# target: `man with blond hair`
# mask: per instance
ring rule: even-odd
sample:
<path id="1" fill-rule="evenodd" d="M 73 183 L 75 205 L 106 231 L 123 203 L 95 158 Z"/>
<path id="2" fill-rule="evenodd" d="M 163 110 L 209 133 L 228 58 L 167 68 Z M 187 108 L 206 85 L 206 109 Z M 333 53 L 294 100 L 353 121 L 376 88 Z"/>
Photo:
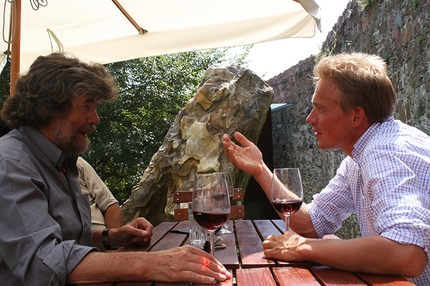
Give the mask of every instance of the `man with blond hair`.
<path id="1" fill-rule="evenodd" d="M 290 228 L 295 231 L 268 237 L 263 243 L 265 257 L 289 261 L 310 261 L 350 271 L 401 275 L 422 286 L 430 285 L 430 136 L 393 118 L 397 95 L 388 76 L 386 64 L 379 56 L 358 53 L 334 55 L 324 58 L 314 68 L 316 87 L 312 100 L 313 108 L 307 118 L 307 123 L 311 124 L 320 149 L 328 150 L 341 149 L 347 156 L 340 165 L 335 176 L 323 190 L 315 196 L 310 204 L 303 204 L 299 211 L 291 216 Z M 223 140 L 224 150 L 233 164 L 253 176 L 270 199 L 272 173 L 264 163 L 261 153 L 255 145 L 239 133 L 234 133 L 237 145 L 225 134 Z M 334 239 L 317 239 L 334 233 L 340 228 L 344 219 L 354 212 L 357 216 L 362 237 L 348 240 Z"/>

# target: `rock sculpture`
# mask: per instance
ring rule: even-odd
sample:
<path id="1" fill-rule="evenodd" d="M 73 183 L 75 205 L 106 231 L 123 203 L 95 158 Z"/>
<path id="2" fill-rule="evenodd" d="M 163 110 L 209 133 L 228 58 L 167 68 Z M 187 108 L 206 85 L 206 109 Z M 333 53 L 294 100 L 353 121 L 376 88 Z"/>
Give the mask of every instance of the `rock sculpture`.
<path id="1" fill-rule="evenodd" d="M 250 70 L 239 67 L 211 67 L 207 71 L 203 80 L 194 96 L 178 114 L 173 125 L 168 131 L 162 145 L 153 156 L 138 185 L 134 186 L 130 198 L 121 206 L 126 222 L 140 216 L 147 218 L 152 224 L 156 225 L 163 221 L 173 220 L 173 213 L 174 205 L 172 201 L 173 192 L 179 190 L 183 191 L 192 189 L 195 173 L 202 173 L 224 171 L 231 171 L 233 175 L 236 186 L 246 189 L 250 176 L 236 169 L 227 159 L 222 149 L 221 138 L 224 132 L 232 136 L 235 131 L 243 132 L 252 142 L 257 142 L 267 114 L 274 97 L 273 89 L 266 83 Z"/>

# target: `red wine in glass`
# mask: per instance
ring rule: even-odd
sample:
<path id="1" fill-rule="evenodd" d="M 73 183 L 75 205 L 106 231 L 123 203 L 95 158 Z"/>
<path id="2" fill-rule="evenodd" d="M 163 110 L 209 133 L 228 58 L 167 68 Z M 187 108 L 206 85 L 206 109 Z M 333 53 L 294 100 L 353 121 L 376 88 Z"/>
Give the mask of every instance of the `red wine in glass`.
<path id="1" fill-rule="evenodd" d="M 292 201 L 284 200 L 276 200 L 272 202 L 272 203 L 274 207 L 278 212 L 289 215 L 293 214 L 299 210 L 302 204 L 302 200 L 290 200 Z"/>
<path id="2" fill-rule="evenodd" d="M 193 216 L 197 223 L 203 227 L 208 230 L 215 230 L 222 226 L 222 225 L 226 223 L 229 217 L 229 213 L 221 213 L 199 212 L 193 211 Z"/>
<path id="3" fill-rule="evenodd" d="M 290 216 L 299 210 L 302 204 L 303 200 L 303 190 L 300 172 L 299 168 L 276 168 L 273 172 L 271 192 L 272 204 L 276 211 L 284 216 L 284 220 L 286 225 L 286 231 L 289 231 L 289 224 Z"/>
<path id="4" fill-rule="evenodd" d="M 209 231 L 210 235 L 210 251 L 213 256 L 214 254 L 214 236 L 215 230 L 221 227 L 228 219 L 230 215 L 230 203 L 228 191 L 227 182 L 223 173 L 211 173 L 209 174 L 197 174 L 194 183 L 192 199 L 192 208 L 194 220 L 201 226 Z"/>

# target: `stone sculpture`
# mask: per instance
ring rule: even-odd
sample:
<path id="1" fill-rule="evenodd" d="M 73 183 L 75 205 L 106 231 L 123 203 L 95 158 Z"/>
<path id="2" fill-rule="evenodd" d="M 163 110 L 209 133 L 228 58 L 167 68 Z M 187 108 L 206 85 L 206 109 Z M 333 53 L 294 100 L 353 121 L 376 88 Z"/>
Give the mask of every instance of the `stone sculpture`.
<path id="1" fill-rule="evenodd" d="M 162 145 L 153 156 L 138 185 L 134 186 L 130 197 L 121 207 L 126 221 L 130 221 L 139 216 L 143 216 L 155 225 L 167 220 L 173 220 L 173 210 L 175 205 L 172 201 L 172 193 L 178 190 L 186 191 L 192 189 L 195 173 L 202 173 L 224 171 L 232 171 L 236 187 L 246 188 L 250 176 L 236 169 L 228 160 L 223 151 L 221 141 L 222 135 L 226 133 L 232 136 L 235 131 L 243 132 L 252 142 L 257 142 L 267 114 L 274 97 L 273 89 L 253 72 L 247 69 L 239 67 L 211 67 L 207 71 L 203 80 L 194 96 L 178 114 L 173 125 L 168 131 Z"/>

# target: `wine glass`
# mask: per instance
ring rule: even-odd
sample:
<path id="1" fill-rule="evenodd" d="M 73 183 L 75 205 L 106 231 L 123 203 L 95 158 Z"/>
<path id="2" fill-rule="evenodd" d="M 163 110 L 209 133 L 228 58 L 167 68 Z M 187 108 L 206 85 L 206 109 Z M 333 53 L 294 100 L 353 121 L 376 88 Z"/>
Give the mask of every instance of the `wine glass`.
<path id="1" fill-rule="evenodd" d="M 228 190 L 230 201 L 230 203 L 234 196 L 234 189 L 233 180 L 231 172 L 223 172 L 221 173 L 220 174 L 224 175 L 227 182 Z M 223 226 L 216 231 L 216 234 L 229 234 L 233 233 L 228 229 L 229 226 L 227 221 Z M 218 174 L 218 173 L 214 173 L 217 174 Z"/>
<path id="2" fill-rule="evenodd" d="M 217 173 L 219 174 L 214 173 L 210 174 L 196 174 L 192 198 L 192 204 L 193 216 L 196 222 L 204 228 L 208 230 L 210 234 L 210 253 L 214 255 L 214 234 L 215 230 L 222 226 L 228 220 L 230 213 L 230 203 L 227 184 L 224 174 Z"/>
<path id="3" fill-rule="evenodd" d="M 290 231 L 289 224 L 290 216 L 299 210 L 302 204 L 303 200 L 303 190 L 301 177 L 299 168 L 277 168 L 273 170 L 272 184 L 271 191 L 272 203 L 276 211 L 283 214 L 286 227 L 286 231 Z"/>

